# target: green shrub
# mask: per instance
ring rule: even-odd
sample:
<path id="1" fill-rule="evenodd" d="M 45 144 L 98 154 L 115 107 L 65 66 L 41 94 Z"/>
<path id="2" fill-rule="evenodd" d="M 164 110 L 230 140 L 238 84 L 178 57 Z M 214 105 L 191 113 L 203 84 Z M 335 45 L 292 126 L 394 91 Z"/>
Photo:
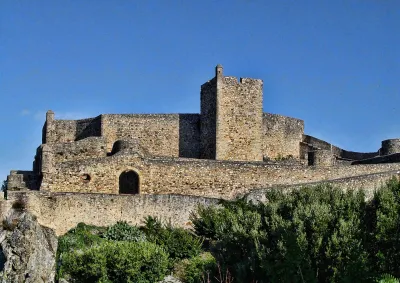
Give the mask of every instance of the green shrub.
<path id="1" fill-rule="evenodd" d="M 393 276 L 388 274 L 384 274 L 377 282 L 378 283 L 400 283 L 400 281 Z"/>
<path id="2" fill-rule="evenodd" d="M 363 245 L 364 233 L 365 205 L 364 194 L 360 192 L 345 192 L 327 185 L 314 188 L 305 188 L 287 193 L 277 190 L 272 190 L 267 193 L 267 203 L 252 204 L 242 200 L 221 203 L 221 207 L 200 207 L 196 215 L 192 215 L 192 220 L 197 234 L 208 238 L 211 243 L 211 250 L 224 269 L 229 269 L 237 282 L 247 282 L 256 281 L 260 283 L 267 282 L 345 282 L 349 281 L 368 282 L 371 277 L 370 268 L 368 262 L 368 254 Z"/>
<path id="3" fill-rule="evenodd" d="M 99 236 L 104 232 L 105 228 L 87 225 L 83 223 L 79 223 L 77 226 L 69 231 L 64 235 L 59 238 L 58 251 L 60 253 L 68 252 L 68 251 L 84 249 L 91 246 L 96 245 L 104 240 Z"/>
<path id="4" fill-rule="evenodd" d="M 367 245 L 369 253 L 371 254 L 374 265 L 374 269 L 381 274 L 391 274 L 396 277 L 400 277 L 400 269 L 398 268 L 400 265 L 400 182 L 393 178 L 386 186 L 376 191 L 369 210 L 368 225 L 368 241 Z"/>
<path id="5" fill-rule="evenodd" d="M 108 240 L 121 241 L 133 241 L 135 242 L 146 241 L 146 237 L 145 235 L 138 227 L 134 226 L 130 226 L 127 222 L 123 221 L 121 221 L 107 228 L 106 232 L 103 235 L 104 238 Z"/>
<path id="6" fill-rule="evenodd" d="M 216 261 L 214 257 L 208 252 L 200 254 L 200 255 L 190 259 L 185 259 L 176 263 L 174 269 L 174 275 L 179 279 L 186 283 L 203 283 L 207 277 L 207 274 L 214 274 L 217 268 L 216 265 Z"/>
<path id="7" fill-rule="evenodd" d="M 175 228 L 170 225 L 163 226 L 160 221 L 152 217 L 148 217 L 145 221 L 145 226 L 142 228 L 146 235 L 148 241 L 154 243 L 163 247 L 169 255 L 173 263 L 174 261 L 183 259 L 187 258 L 191 258 L 198 255 L 202 252 L 202 243 L 201 239 L 194 235 L 189 231 L 182 228 Z"/>
<path id="8" fill-rule="evenodd" d="M 58 279 L 63 278 L 64 274 L 64 259 L 70 252 L 77 251 L 79 252 L 93 246 L 95 246 L 105 241 L 99 236 L 105 232 L 105 227 L 99 227 L 83 224 L 85 223 L 79 223 L 76 227 L 72 229 L 58 239 L 58 246 L 56 258 L 57 266 L 57 273 L 56 278 Z"/>
<path id="9" fill-rule="evenodd" d="M 107 282 L 123 283 L 127 282 L 138 283 L 153 283 L 162 279 L 167 274 L 168 257 L 164 250 L 154 244 L 147 242 L 128 242 L 124 241 L 118 242 L 113 242 L 105 241 L 100 244 L 83 250 L 70 252 L 65 255 L 63 259 L 64 277 L 68 280 L 79 283 L 100 282 Z"/>

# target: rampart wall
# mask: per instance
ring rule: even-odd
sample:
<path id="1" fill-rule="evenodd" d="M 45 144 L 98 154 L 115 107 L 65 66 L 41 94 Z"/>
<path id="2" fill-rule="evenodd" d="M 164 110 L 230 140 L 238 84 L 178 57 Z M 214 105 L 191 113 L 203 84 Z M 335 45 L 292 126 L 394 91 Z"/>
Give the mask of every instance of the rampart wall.
<path id="1" fill-rule="evenodd" d="M 327 150 L 331 150 L 334 155 L 340 158 L 352 160 L 359 160 L 371 158 L 379 155 L 379 152 L 358 152 L 348 151 L 340 148 L 320 139 L 313 137 L 309 135 L 303 135 L 302 141 L 303 145 L 303 146 L 308 147 L 314 148 Z"/>
<path id="2" fill-rule="evenodd" d="M 110 152 L 115 141 L 120 140 L 136 140 L 153 155 L 163 156 L 186 157 L 198 157 L 200 144 L 199 121 L 199 114 L 137 114 L 139 115 L 130 114 L 120 115 L 108 114 L 102 116 L 102 133 L 107 141 L 107 150 Z"/>
<path id="3" fill-rule="evenodd" d="M 54 229 L 57 235 L 62 235 L 81 222 L 91 225 L 102 226 L 106 226 L 114 224 L 118 221 L 126 221 L 130 224 L 135 225 L 143 224 L 144 218 L 150 215 L 159 218 L 165 223 L 170 223 L 175 226 L 187 228 L 190 228 L 190 222 L 189 217 L 191 212 L 194 211 L 199 204 L 206 205 L 210 205 L 217 204 L 218 199 L 191 196 L 171 195 L 129 195 L 83 194 L 70 194 L 56 193 L 30 192 L 24 193 L 10 192 L 9 197 L 9 201 L 0 201 L 3 216 L 10 207 L 12 202 L 18 199 L 26 199 L 29 211 L 36 215 L 40 224 Z"/>
<path id="4" fill-rule="evenodd" d="M 151 154 L 165 156 L 196 158 L 200 157 L 200 114 L 194 114 L 123 114 L 119 115 L 107 114 L 94 118 L 79 120 L 54 120 L 46 122 L 44 126 L 44 131 L 43 142 L 50 144 L 57 144 L 57 150 L 66 152 L 69 148 L 73 149 L 81 145 L 65 145 L 72 142 L 86 140 L 88 138 L 103 136 L 106 140 L 107 145 L 106 150 L 110 152 L 115 141 L 120 140 L 134 140 L 138 142 L 148 150 Z M 94 142 L 88 143 L 90 147 Z"/>
<path id="5" fill-rule="evenodd" d="M 94 136 L 101 136 L 101 125 L 102 121 L 101 116 L 97 116 L 99 117 L 77 120 L 57 120 L 47 121 L 45 125 L 48 129 L 45 137 L 43 143 L 62 143 L 71 142 Z"/>
<path id="6" fill-rule="evenodd" d="M 77 120 L 76 123 L 76 129 L 75 140 L 80 140 L 84 139 L 88 137 L 98 137 L 102 136 L 101 128 L 102 122 L 102 115 L 93 118 Z"/>
<path id="7" fill-rule="evenodd" d="M 231 199 L 237 195 L 245 193 L 253 189 L 282 185 L 301 184 L 356 176 L 366 174 L 387 172 L 393 170 L 400 170 L 400 163 L 348 166 L 339 166 L 329 167 L 290 165 L 267 164 L 260 162 L 219 161 L 171 158 L 152 158 L 148 159 L 135 156 L 118 154 L 108 157 L 66 162 L 57 164 L 53 173 L 45 173 L 43 179 L 41 190 L 65 192 L 81 192 L 118 194 L 119 182 L 119 175 L 126 170 L 133 170 L 138 173 L 140 180 L 140 194 L 179 194 L 203 196 Z M 90 183 L 84 180 L 87 173 L 90 177 Z"/>
<path id="8" fill-rule="evenodd" d="M 190 213 L 195 210 L 198 205 L 217 205 L 219 199 L 186 195 L 172 195 L 168 194 L 156 195 L 122 195 L 75 193 L 52 193 L 40 191 L 18 192 L 9 191 L 8 201 L 0 201 L 1 216 L 4 216 L 16 199 L 25 200 L 29 211 L 36 215 L 40 224 L 54 229 L 57 235 L 61 235 L 81 222 L 91 225 L 102 226 L 112 225 L 118 221 L 126 221 L 133 225 L 140 225 L 145 217 L 150 216 L 157 217 L 165 223 L 170 223 L 175 226 L 190 228 Z M 374 191 L 382 185 L 389 179 L 394 176 L 398 177 L 399 173 L 396 169 L 388 172 L 370 174 L 361 176 L 331 180 L 326 183 L 349 190 L 362 188 L 368 198 L 372 197 Z M 258 201 L 265 201 L 265 193 L 268 188 L 251 190 L 246 199 Z M 316 186 L 322 183 L 311 183 L 296 185 L 288 185 L 278 187 L 283 190 L 290 190 L 299 188 L 303 186 Z"/>
<path id="9" fill-rule="evenodd" d="M 103 147 L 102 137 L 106 142 L 106 151 L 110 153 L 115 140 L 134 140 L 153 155 L 177 157 L 214 159 L 216 147 L 215 108 L 210 106 L 215 98 L 214 94 L 215 82 L 209 82 L 202 86 L 202 114 L 111 114 L 101 115 L 95 118 L 79 120 L 53 120 L 47 132 L 47 137 L 48 144 L 55 144 L 55 150 L 63 156 L 56 156 L 56 162 L 76 159 L 79 150 L 85 151 L 83 148 L 86 144 L 89 148 L 89 153 L 93 151 L 94 147 Z M 304 129 L 304 121 L 297 119 L 263 112 L 260 142 L 261 149 L 258 155 L 271 158 L 290 156 L 299 158 L 300 144 Z M 253 123 L 237 116 L 232 121 L 242 121 L 242 127 L 255 132 L 259 122 Z M 248 143 L 243 139 L 238 138 L 244 143 L 251 147 L 254 155 L 258 145 L 254 147 L 250 146 L 255 140 Z M 239 158 L 239 151 L 235 150 L 231 152 L 231 158 Z M 324 148 L 332 145 L 321 141 Z M 232 133 L 239 131 L 232 126 Z M 320 140 L 310 137 L 312 142 Z M 83 159 L 91 155 L 84 154 Z M 94 145 L 97 140 L 99 145 Z M 246 151 L 251 149 L 247 147 Z M 96 156 L 102 156 L 102 153 Z"/>
<path id="10" fill-rule="evenodd" d="M 372 158 L 360 160 L 353 161 L 351 164 L 353 165 L 364 164 L 369 164 L 388 163 L 399 163 L 400 161 L 400 153 L 395 153 L 391 154 L 382 156 L 377 156 Z"/>
<path id="11" fill-rule="evenodd" d="M 75 141 L 76 137 L 76 120 L 54 120 L 53 125 L 54 123 L 54 132 L 51 133 L 50 138 L 48 135 L 47 139 L 47 143 L 63 143 Z"/>
<path id="12" fill-rule="evenodd" d="M 37 179 L 37 175 L 32 171 L 12 170 L 7 178 L 7 188 L 10 189 L 17 188 L 21 188 L 33 190 L 37 190 L 38 188 Z"/>
<path id="13" fill-rule="evenodd" d="M 106 143 L 103 137 L 94 137 L 85 138 L 85 139 L 73 142 L 67 142 L 47 143 L 38 147 L 34 158 L 33 167 L 33 173 L 38 176 L 42 174 L 43 171 L 49 172 L 53 170 L 55 163 L 99 157 L 106 157 L 107 155 Z"/>
<path id="14" fill-rule="evenodd" d="M 107 157 L 106 140 L 102 137 L 89 137 L 75 142 L 67 143 L 62 143 L 50 144 L 49 146 L 54 155 L 54 161 L 58 163 L 67 161 L 85 159 L 97 157 Z"/>
<path id="15" fill-rule="evenodd" d="M 400 139 L 390 139 L 382 141 L 382 145 L 380 151 L 380 155 L 389 155 L 391 154 L 400 153 Z"/>
<path id="16" fill-rule="evenodd" d="M 300 158 L 300 145 L 304 132 L 304 121 L 302 120 L 275 114 L 265 113 L 263 113 L 262 151 L 264 156 L 272 159 L 280 157 L 285 157 L 290 155 L 296 158 Z"/>

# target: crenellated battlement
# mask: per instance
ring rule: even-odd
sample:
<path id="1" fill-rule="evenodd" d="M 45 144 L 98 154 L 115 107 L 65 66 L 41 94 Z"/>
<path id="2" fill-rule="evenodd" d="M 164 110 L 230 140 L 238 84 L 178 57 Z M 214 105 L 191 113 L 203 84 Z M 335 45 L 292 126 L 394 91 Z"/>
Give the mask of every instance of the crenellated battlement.
<path id="1" fill-rule="evenodd" d="M 246 86 L 244 85 L 252 86 L 256 85 L 260 87 L 264 86 L 263 85 L 263 80 L 259 79 L 247 78 L 239 78 L 231 76 L 228 76 L 223 78 L 223 83 L 227 85 L 241 85 Z"/>

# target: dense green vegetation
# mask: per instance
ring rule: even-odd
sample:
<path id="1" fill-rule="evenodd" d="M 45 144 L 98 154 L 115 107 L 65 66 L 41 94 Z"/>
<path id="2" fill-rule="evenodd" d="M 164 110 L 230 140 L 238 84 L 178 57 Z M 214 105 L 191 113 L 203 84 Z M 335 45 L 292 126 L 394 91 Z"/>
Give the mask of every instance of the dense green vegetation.
<path id="1" fill-rule="evenodd" d="M 58 276 L 67 278 L 72 282 L 156 282 L 171 272 L 185 282 L 302 282 L 400 282 L 395 278 L 400 278 L 400 182 L 394 179 L 375 192 L 372 199 L 366 200 L 363 191 L 344 191 L 327 185 L 311 188 L 306 188 L 284 193 L 279 190 L 270 190 L 266 195 L 267 202 L 254 204 L 244 200 L 224 201 L 217 207 L 199 207 L 192 217 L 194 232 L 161 224 L 159 220 L 149 217 L 144 220 L 144 227 L 134 227 L 122 222 L 108 228 L 94 227 L 81 224 L 59 239 Z"/>
<path id="2" fill-rule="evenodd" d="M 57 253 L 58 268 L 57 273 L 57 279 L 65 278 L 72 282 L 108 282 L 124 282 L 153 283 L 162 279 L 174 269 L 175 265 L 179 267 L 182 260 L 189 260 L 188 272 L 181 271 L 182 276 L 201 276 L 203 269 L 203 261 L 198 258 L 202 252 L 202 245 L 201 238 L 181 228 L 174 228 L 168 225 L 163 225 L 156 219 L 149 217 L 145 221 L 145 225 L 139 229 L 138 227 L 129 225 L 125 222 L 118 222 L 114 225 L 109 227 L 99 227 L 91 226 L 80 223 L 76 228 L 71 230 L 65 235 L 59 238 L 59 245 Z"/>

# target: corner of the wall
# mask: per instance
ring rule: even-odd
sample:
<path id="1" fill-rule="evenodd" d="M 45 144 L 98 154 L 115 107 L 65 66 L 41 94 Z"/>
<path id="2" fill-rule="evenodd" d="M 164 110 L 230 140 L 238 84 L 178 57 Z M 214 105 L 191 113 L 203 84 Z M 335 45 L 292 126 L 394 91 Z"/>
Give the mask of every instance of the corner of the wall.
<path id="1" fill-rule="evenodd" d="M 55 121 L 54 117 L 55 115 L 53 111 L 52 110 L 48 110 L 46 113 L 46 119 L 43 130 L 42 141 L 43 144 L 48 143 L 52 141 L 52 136 L 54 133 L 54 121 Z"/>
<path id="2" fill-rule="evenodd" d="M 222 65 L 218 64 L 215 68 L 215 76 L 217 79 L 217 81 L 221 79 L 222 77 L 223 79 L 223 69 Z"/>

